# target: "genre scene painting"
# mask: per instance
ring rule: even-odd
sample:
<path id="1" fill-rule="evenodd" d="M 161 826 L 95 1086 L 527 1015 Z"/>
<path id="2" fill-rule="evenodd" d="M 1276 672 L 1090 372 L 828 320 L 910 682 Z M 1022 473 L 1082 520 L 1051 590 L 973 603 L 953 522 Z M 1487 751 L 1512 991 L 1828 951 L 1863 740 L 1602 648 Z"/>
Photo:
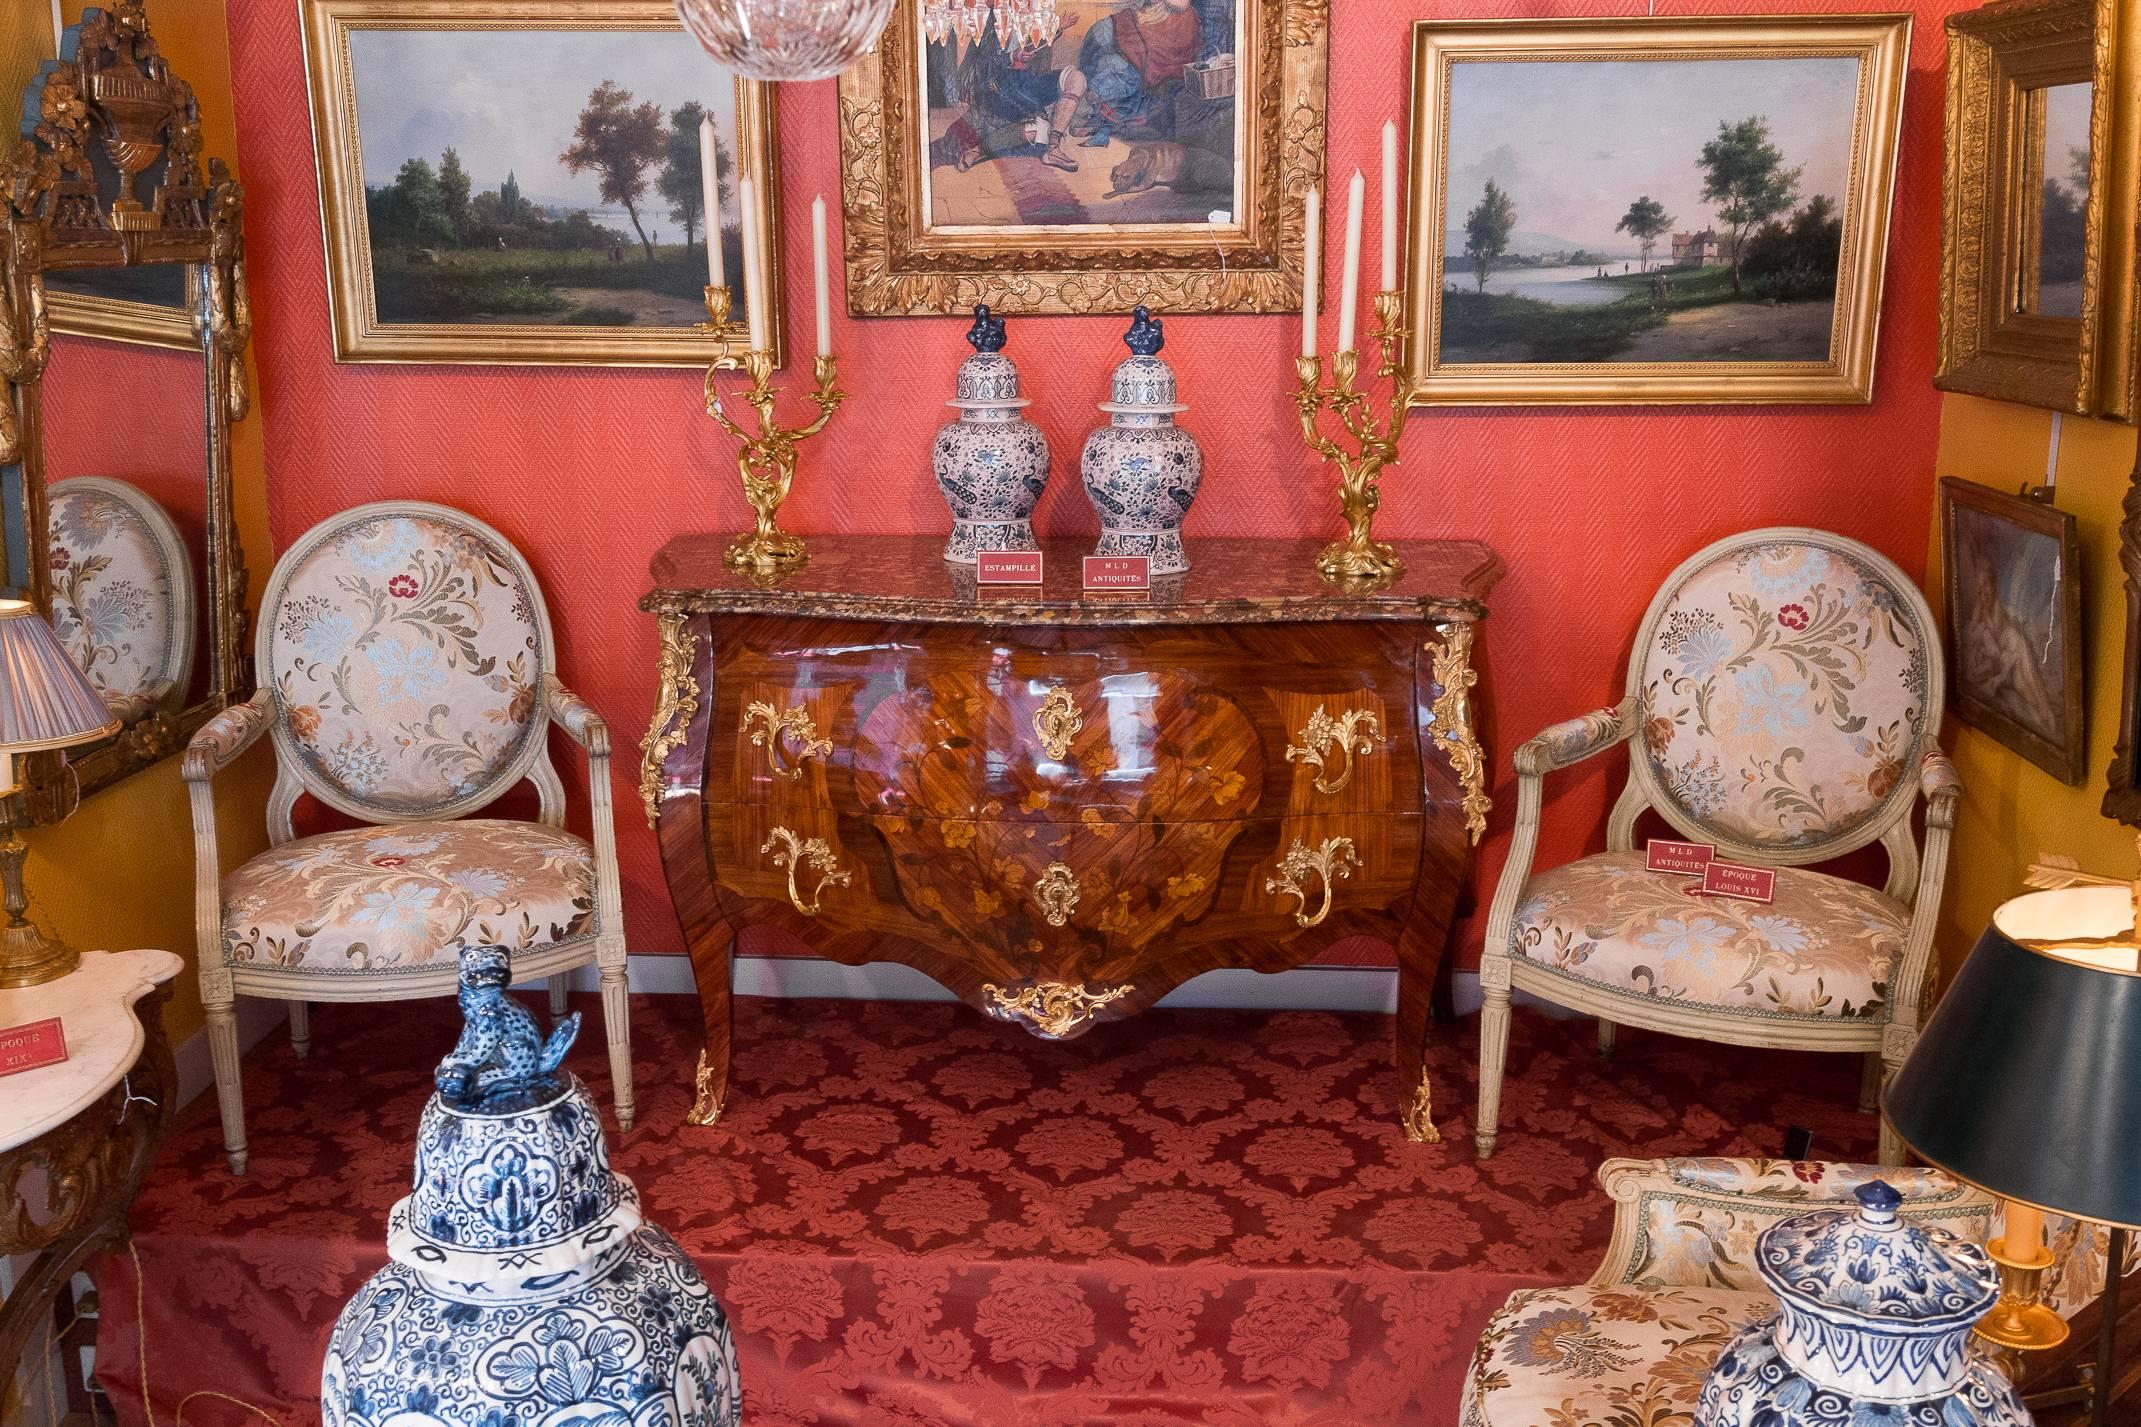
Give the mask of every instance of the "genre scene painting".
<path id="1" fill-rule="evenodd" d="M 741 214 L 737 207 L 737 84 L 683 30 L 502 30 L 483 33 L 484 63 L 469 64 L 471 34 L 449 30 L 358 28 L 348 34 L 373 308 L 378 324 L 520 324 L 618 328 L 686 328 L 705 321 L 709 232 L 723 245 L 735 320 L 742 320 Z M 699 133 L 701 117 L 711 115 L 716 133 L 719 215 L 703 211 Z"/>
<path id="2" fill-rule="evenodd" d="M 1946 582 L 1957 708 L 1961 716 L 2071 783 L 2081 777 L 2079 604 L 2072 519 L 2052 507 L 1951 479 L 1942 482 L 1946 519 Z"/>
<path id="3" fill-rule="evenodd" d="M 924 184 L 926 222 L 931 229 L 1144 224 L 1182 225 L 1232 221 L 1240 185 L 1236 57 L 1242 51 L 1237 0 L 922 0 L 914 7 L 926 59 L 918 71 L 928 123 Z"/>
<path id="4" fill-rule="evenodd" d="M 1830 359 L 1861 89 L 1861 59 L 1848 56 L 1459 62 L 1449 80 L 1439 357 L 1441 363 L 1807 363 Z"/>

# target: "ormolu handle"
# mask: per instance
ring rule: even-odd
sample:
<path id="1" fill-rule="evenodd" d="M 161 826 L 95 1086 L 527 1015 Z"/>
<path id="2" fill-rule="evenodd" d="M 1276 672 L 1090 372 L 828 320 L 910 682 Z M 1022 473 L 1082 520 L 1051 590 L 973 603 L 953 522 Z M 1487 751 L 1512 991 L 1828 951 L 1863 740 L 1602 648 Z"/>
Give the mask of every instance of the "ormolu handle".
<path id="1" fill-rule="evenodd" d="M 1033 895 L 1047 923 L 1053 927 L 1062 927 L 1067 923 L 1080 898 L 1081 890 L 1076 876 L 1067 864 L 1054 861 L 1045 869 L 1035 885 Z"/>
<path id="2" fill-rule="evenodd" d="M 775 826 L 761 848 L 761 855 L 770 854 L 773 867 L 786 870 L 788 897 L 795 909 L 806 916 L 816 916 L 820 909 L 822 892 L 828 886 L 844 887 L 851 884 L 852 874 L 840 866 L 823 838 L 803 839 L 787 827 Z M 806 863 L 819 875 L 807 899 L 800 892 L 797 882 L 797 868 Z"/>
<path id="3" fill-rule="evenodd" d="M 1268 893 L 1293 895 L 1300 902 L 1292 914 L 1299 927 L 1310 928 L 1320 925 L 1331 909 L 1335 881 L 1349 876 L 1352 868 L 1362 864 L 1351 838 L 1338 836 L 1324 839 L 1317 849 L 1311 851 L 1301 839 L 1296 839 L 1280 863 L 1276 875 L 1265 879 L 1264 890 Z M 1313 873 L 1321 882 L 1321 902 L 1312 917 L 1308 911 L 1310 897 L 1304 881 Z"/>
<path id="4" fill-rule="evenodd" d="M 823 758 L 833 750 L 830 741 L 820 738 L 807 706 L 800 705 L 781 711 L 769 702 L 755 701 L 745 707 L 740 730 L 754 746 L 765 746 L 769 769 L 778 777 L 792 781 L 801 778 L 803 762 L 813 757 Z M 796 750 L 792 758 L 783 762 L 783 739 L 791 741 Z"/>
<path id="5" fill-rule="evenodd" d="M 1051 758 L 1060 760 L 1068 754 L 1074 737 L 1083 728 L 1083 720 L 1068 690 L 1061 685 L 1050 688 L 1031 720 L 1034 731 Z"/>
<path id="6" fill-rule="evenodd" d="M 1288 762 L 1300 762 L 1317 771 L 1313 785 L 1320 793 L 1337 794 L 1349 784 L 1356 756 L 1364 757 L 1374 752 L 1381 741 L 1378 715 L 1371 709 L 1346 709 L 1334 720 L 1319 703 L 1298 735 L 1300 743 L 1286 747 L 1285 756 Z M 1334 774 L 1328 762 L 1335 751 L 1343 756 Z"/>

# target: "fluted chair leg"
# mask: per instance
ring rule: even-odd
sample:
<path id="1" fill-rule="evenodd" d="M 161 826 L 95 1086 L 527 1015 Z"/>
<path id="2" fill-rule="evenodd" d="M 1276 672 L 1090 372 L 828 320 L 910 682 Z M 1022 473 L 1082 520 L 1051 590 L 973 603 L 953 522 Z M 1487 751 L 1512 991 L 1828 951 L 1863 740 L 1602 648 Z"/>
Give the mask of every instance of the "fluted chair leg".
<path id="1" fill-rule="evenodd" d="M 286 1003 L 289 1023 L 291 1044 L 294 1054 L 301 1059 L 309 1057 L 311 1042 L 309 1019 L 309 1002 L 293 999 Z"/>
<path id="2" fill-rule="evenodd" d="M 628 998 L 628 966 L 625 948 L 620 941 L 612 948 L 607 947 L 598 952 L 599 979 L 611 1069 L 613 1096 L 621 1134 L 631 1129 L 636 1114 L 630 1048 L 630 1028 Z"/>
<path id="3" fill-rule="evenodd" d="M 1618 1024 L 1602 1018 L 1598 1021 L 1597 1030 L 1598 1053 L 1603 1058 L 1612 1059 L 1617 1053 Z"/>
<path id="4" fill-rule="evenodd" d="M 1884 1067 L 1880 1052 L 1866 1052 L 1863 1057 L 1862 1076 L 1858 1108 L 1863 1113 L 1873 1113 L 1878 1110 L 1880 1090 L 1883 1084 Z"/>
<path id="5" fill-rule="evenodd" d="M 1490 975 L 1487 962 L 1482 967 L 1483 1004 L 1480 1021 L 1479 1097 L 1475 1123 L 1476 1157 L 1483 1160 L 1491 1156 L 1496 1145 L 1502 1085 L 1509 1035 L 1511 1011 L 1506 959 L 1503 959 L 1499 979 Z"/>
<path id="6" fill-rule="evenodd" d="M 553 1022 L 560 1020 L 567 1014 L 568 1005 L 569 973 L 559 973 L 548 978 L 548 991 L 549 1013 Z"/>
<path id="7" fill-rule="evenodd" d="M 204 1005 L 214 1075 L 226 1151 L 232 1173 L 238 1177 L 246 1174 L 247 1148 L 243 1109 L 239 1046 L 233 1002 L 226 1001 Z"/>

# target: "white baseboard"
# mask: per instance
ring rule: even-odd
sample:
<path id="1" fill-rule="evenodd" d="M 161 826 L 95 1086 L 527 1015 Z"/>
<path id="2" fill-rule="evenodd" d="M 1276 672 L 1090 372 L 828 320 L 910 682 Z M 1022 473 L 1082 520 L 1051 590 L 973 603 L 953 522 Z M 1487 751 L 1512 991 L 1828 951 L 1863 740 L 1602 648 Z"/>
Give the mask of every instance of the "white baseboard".
<path id="1" fill-rule="evenodd" d="M 214 1084 L 213 1066 L 206 1028 L 202 1027 L 175 1048 L 179 1103 L 182 1107 Z M 287 1006 L 283 1000 L 241 996 L 235 1000 L 235 1014 L 241 1054 L 248 1050 L 287 1020 Z"/>
<path id="2" fill-rule="evenodd" d="M 1225 968 L 1197 976 L 1161 999 L 1160 1006 L 1198 1008 L 1303 1009 L 1392 1014 L 1396 1008 L 1397 976 L 1394 967 L 1300 967 L 1272 974 Z M 774 997 L 944 1001 L 955 999 L 950 992 L 924 973 L 896 963 L 870 963 L 856 968 L 811 957 L 783 958 L 741 956 L 733 960 L 732 986 L 737 994 Z M 689 959 L 678 955 L 632 955 L 629 965 L 629 989 L 638 994 L 696 994 Z M 1476 1013 L 1481 1003 L 1477 971 L 1460 971 L 1454 976 L 1453 999 L 1459 1015 Z M 592 966 L 573 972 L 574 990 L 593 991 L 598 983 Z M 1568 1014 L 1519 992 L 1515 1000 L 1556 1014 Z"/>

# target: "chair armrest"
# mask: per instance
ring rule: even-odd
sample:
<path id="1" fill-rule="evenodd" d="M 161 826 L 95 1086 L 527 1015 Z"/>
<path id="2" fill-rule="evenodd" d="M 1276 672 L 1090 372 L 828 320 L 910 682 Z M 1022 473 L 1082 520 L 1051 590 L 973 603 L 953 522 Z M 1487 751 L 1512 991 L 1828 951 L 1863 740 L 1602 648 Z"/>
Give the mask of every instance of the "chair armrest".
<path id="1" fill-rule="evenodd" d="M 1549 726 L 1517 749 L 1513 761 L 1519 775 L 1537 776 L 1575 764 L 1607 750 L 1628 738 L 1634 731 L 1634 696 L 1630 696 L 1614 707 L 1598 710 Z"/>
<path id="2" fill-rule="evenodd" d="M 606 722 L 584 701 L 564 685 L 554 673 L 546 673 L 541 680 L 549 715 L 568 735 L 594 758 L 608 758 L 610 751 Z"/>
<path id="3" fill-rule="evenodd" d="M 1928 805 L 1928 822 L 1946 828 L 1953 828 L 1954 807 L 1962 791 L 1962 783 L 1954 764 L 1945 752 L 1936 745 L 1929 748 L 1921 760 L 1921 793 Z"/>
<path id="4" fill-rule="evenodd" d="M 270 690 L 261 689 L 245 702 L 231 705 L 199 728 L 189 741 L 182 760 L 182 776 L 188 782 L 205 784 L 246 750 L 271 726 L 275 716 Z"/>
<path id="5" fill-rule="evenodd" d="M 1694 1287 L 1763 1288 L 1752 1266 L 1753 1238 L 1771 1223 L 1827 1205 L 1852 1203 L 1855 1189 L 1877 1178 L 1887 1181 L 1902 1197 L 1905 1216 L 1934 1218 L 1962 1236 L 1982 1243 L 1989 1232 L 1995 1201 L 1988 1195 L 1937 1170 L 1840 1163 L 1716 1157 L 1650 1160 L 1610 1159 L 1599 1168 L 1597 1179 L 1614 1202 L 1614 1228 L 1605 1259 L 1589 1281 L 1597 1286 L 1636 1282 Z"/>

